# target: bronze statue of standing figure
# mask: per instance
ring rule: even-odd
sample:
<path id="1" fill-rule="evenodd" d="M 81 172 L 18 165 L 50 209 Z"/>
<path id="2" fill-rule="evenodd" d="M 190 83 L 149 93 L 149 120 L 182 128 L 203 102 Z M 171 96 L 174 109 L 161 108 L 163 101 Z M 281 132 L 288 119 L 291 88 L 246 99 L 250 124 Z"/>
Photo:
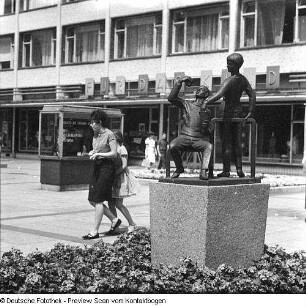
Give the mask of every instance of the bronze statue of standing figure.
<path id="1" fill-rule="evenodd" d="M 200 86 L 196 92 L 195 96 L 196 100 L 186 100 L 178 97 L 178 94 L 184 81 L 189 87 L 192 81 L 191 77 L 185 76 L 177 81 L 172 90 L 168 98 L 169 102 L 178 107 L 183 111 L 183 116 L 184 122 L 182 126 L 181 131 L 178 137 L 171 141 L 169 148 L 176 167 L 176 169 L 171 178 L 178 178 L 180 174 L 184 172 L 181 155 L 181 151 L 190 151 L 203 152 L 203 155 L 201 164 L 200 179 L 207 180 L 208 178 L 208 168 L 212 149 L 212 145 L 207 141 L 204 140 L 203 128 L 206 129 L 208 125 L 206 120 L 203 125 L 201 112 L 205 99 L 209 96 L 210 92 L 206 86 Z"/>
<path id="2" fill-rule="evenodd" d="M 230 177 L 230 171 L 231 153 L 233 154 L 236 166 L 237 174 L 240 178 L 245 176 L 242 170 L 241 136 L 241 123 L 228 121 L 225 119 L 239 118 L 243 118 L 242 104 L 241 104 L 240 99 L 244 91 L 249 97 L 249 112 L 245 118 L 245 120 L 252 117 L 255 107 L 256 99 L 256 95 L 247 79 L 238 72 L 244 61 L 242 55 L 238 53 L 233 53 L 227 57 L 227 68 L 231 75 L 231 76 L 225 79 L 218 91 L 204 102 L 204 109 L 209 104 L 219 100 L 223 96 L 223 100 L 220 106 L 221 116 L 224 120 L 224 121 L 220 123 L 220 132 L 222 147 L 223 171 L 216 176 L 221 177 Z"/>

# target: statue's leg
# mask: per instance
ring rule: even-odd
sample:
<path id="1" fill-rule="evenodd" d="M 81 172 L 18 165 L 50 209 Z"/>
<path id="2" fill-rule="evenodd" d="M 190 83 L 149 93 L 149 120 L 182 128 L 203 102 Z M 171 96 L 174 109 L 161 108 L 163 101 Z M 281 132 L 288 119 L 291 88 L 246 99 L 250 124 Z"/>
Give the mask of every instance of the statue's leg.
<path id="1" fill-rule="evenodd" d="M 242 128 L 241 123 L 233 123 L 233 146 L 235 153 L 235 162 L 236 166 L 237 174 L 239 177 L 245 177 L 245 175 L 242 170 L 242 161 L 241 142 Z"/>
<path id="2" fill-rule="evenodd" d="M 230 175 L 230 171 L 231 151 L 231 141 L 232 137 L 231 132 L 231 123 L 227 122 L 221 122 L 220 125 L 220 134 L 222 149 L 222 151 L 223 171 L 216 176 L 221 177 L 229 177 Z"/>
<path id="3" fill-rule="evenodd" d="M 176 138 L 170 143 L 169 148 L 171 154 L 176 167 L 176 169 L 172 176 L 172 178 L 175 178 L 179 177 L 180 174 L 184 172 L 180 151 L 183 151 L 187 144 L 187 139 L 182 135 L 181 135 Z"/>
<path id="4" fill-rule="evenodd" d="M 203 140 L 204 139 L 198 139 L 200 140 L 195 140 L 192 145 L 192 148 L 194 151 L 203 152 L 203 156 L 202 158 L 201 165 L 200 176 L 199 174 L 200 179 L 207 180 L 208 178 L 208 172 L 209 164 L 211 156 L 212 149 L 213 145 L 208 142 Z"/>

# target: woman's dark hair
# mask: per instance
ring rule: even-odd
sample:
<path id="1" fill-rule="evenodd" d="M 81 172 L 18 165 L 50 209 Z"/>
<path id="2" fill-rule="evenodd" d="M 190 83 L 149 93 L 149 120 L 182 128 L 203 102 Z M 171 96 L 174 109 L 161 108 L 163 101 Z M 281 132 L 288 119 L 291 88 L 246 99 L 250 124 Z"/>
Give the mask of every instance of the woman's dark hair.
<path id="1" fill-rule="evenodd" d="M 123 138 L 122 134 L 119 130 L 115 130 L 117 131 L 114 131 L 114 134 L 120 146 L 123 144 Z"/>
<path id="2" fill-rule="evenodd" d="M 91 114 L 91 121 L 95 121 L 96 123 L 100 123 L 102 127 L 106 128 L 108 125 L 108 117 L 105 111 L 104 111 L 100 109 L 95 109 L 97 110 L 93 110 Z"/>

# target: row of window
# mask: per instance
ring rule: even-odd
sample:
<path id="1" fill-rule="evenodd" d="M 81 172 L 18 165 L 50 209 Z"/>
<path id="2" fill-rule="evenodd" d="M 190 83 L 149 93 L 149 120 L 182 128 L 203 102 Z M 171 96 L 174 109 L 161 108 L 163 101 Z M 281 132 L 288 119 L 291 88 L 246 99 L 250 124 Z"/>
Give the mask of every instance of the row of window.
<path id="1" fill-rule="evenodd" d="M 306 41 L 306 0 L 276 0 L 272 1 L 258 0 L 246 0 L 241 3 L 240 38 L 240 47 L 268 46 L 302 41 Z M 222 6 L 179 10 L 173 11 L 171 15 L 170 40 L 170 48 L 169 53 L 173 54 L 221 50 L 229 47 L 229 8 L 227 4 Z M 162 13 L 156 13 L 151 15 L 132 17 L 114 20 L 112 24 L 111 55 L 112 59 L 147 57 L 161 55 L 162 35 Z M 63 28 L 63 51 L 62 63 L 77 63 L 103 61 L 105 54 L 105 22 L 69 26 Z M 55 65 L 56 35 L 55 29 L 49 29 L 20 34 L 19 66 L 22 68 Z M 11 36 L 0 37 L 0 69 L 8 69 L 13 67 L 13 56 L 14 50 L 12 34 Z"/>
<path id="2" fill-rule="evenodd" d="M 53 6 L 57 5 L 58 1 L 59 0 L 20 0 L 20 12 L 22 12 L 45 7 Z M 0 0 L 0 15 L 4 15 L 11 14 L 15 13 L 16 9 L 16 0 Z M 68 3 L 84 1 L 85 0 L 62 0 L 61 3 L 64 4 Z"/>

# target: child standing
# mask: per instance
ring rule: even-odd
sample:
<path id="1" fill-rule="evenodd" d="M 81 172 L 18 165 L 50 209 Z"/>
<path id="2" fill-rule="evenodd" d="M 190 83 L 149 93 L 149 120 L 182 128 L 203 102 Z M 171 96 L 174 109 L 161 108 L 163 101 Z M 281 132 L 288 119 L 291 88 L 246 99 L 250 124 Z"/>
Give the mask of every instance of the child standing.
<path id="1" fill-rule="evenodd" d="M 117 216 L 116 208 L 120 211 L 127 220 L 129 225 L 128 228 L 128 233 L 133 232 L 137 227 L 131 216 L 129 211 L 123 204 L 123 199 L 137 193 L 139 186 L 137 180 L 130 172 L 127 166 L 128 156 L 127 150 L 123 144 L 123 137 L 120 131 L 115 131 L 114 134 L 116 138 L 117 144 L 117 158 L 115 161 L 115 178 L 113 186 L 112 197 L 111 201 L 108 202 L 109 208 L 113 215 Z M 107 234 L 110 235 L 115 233 L 115 229 L 110 229 Z"/>

